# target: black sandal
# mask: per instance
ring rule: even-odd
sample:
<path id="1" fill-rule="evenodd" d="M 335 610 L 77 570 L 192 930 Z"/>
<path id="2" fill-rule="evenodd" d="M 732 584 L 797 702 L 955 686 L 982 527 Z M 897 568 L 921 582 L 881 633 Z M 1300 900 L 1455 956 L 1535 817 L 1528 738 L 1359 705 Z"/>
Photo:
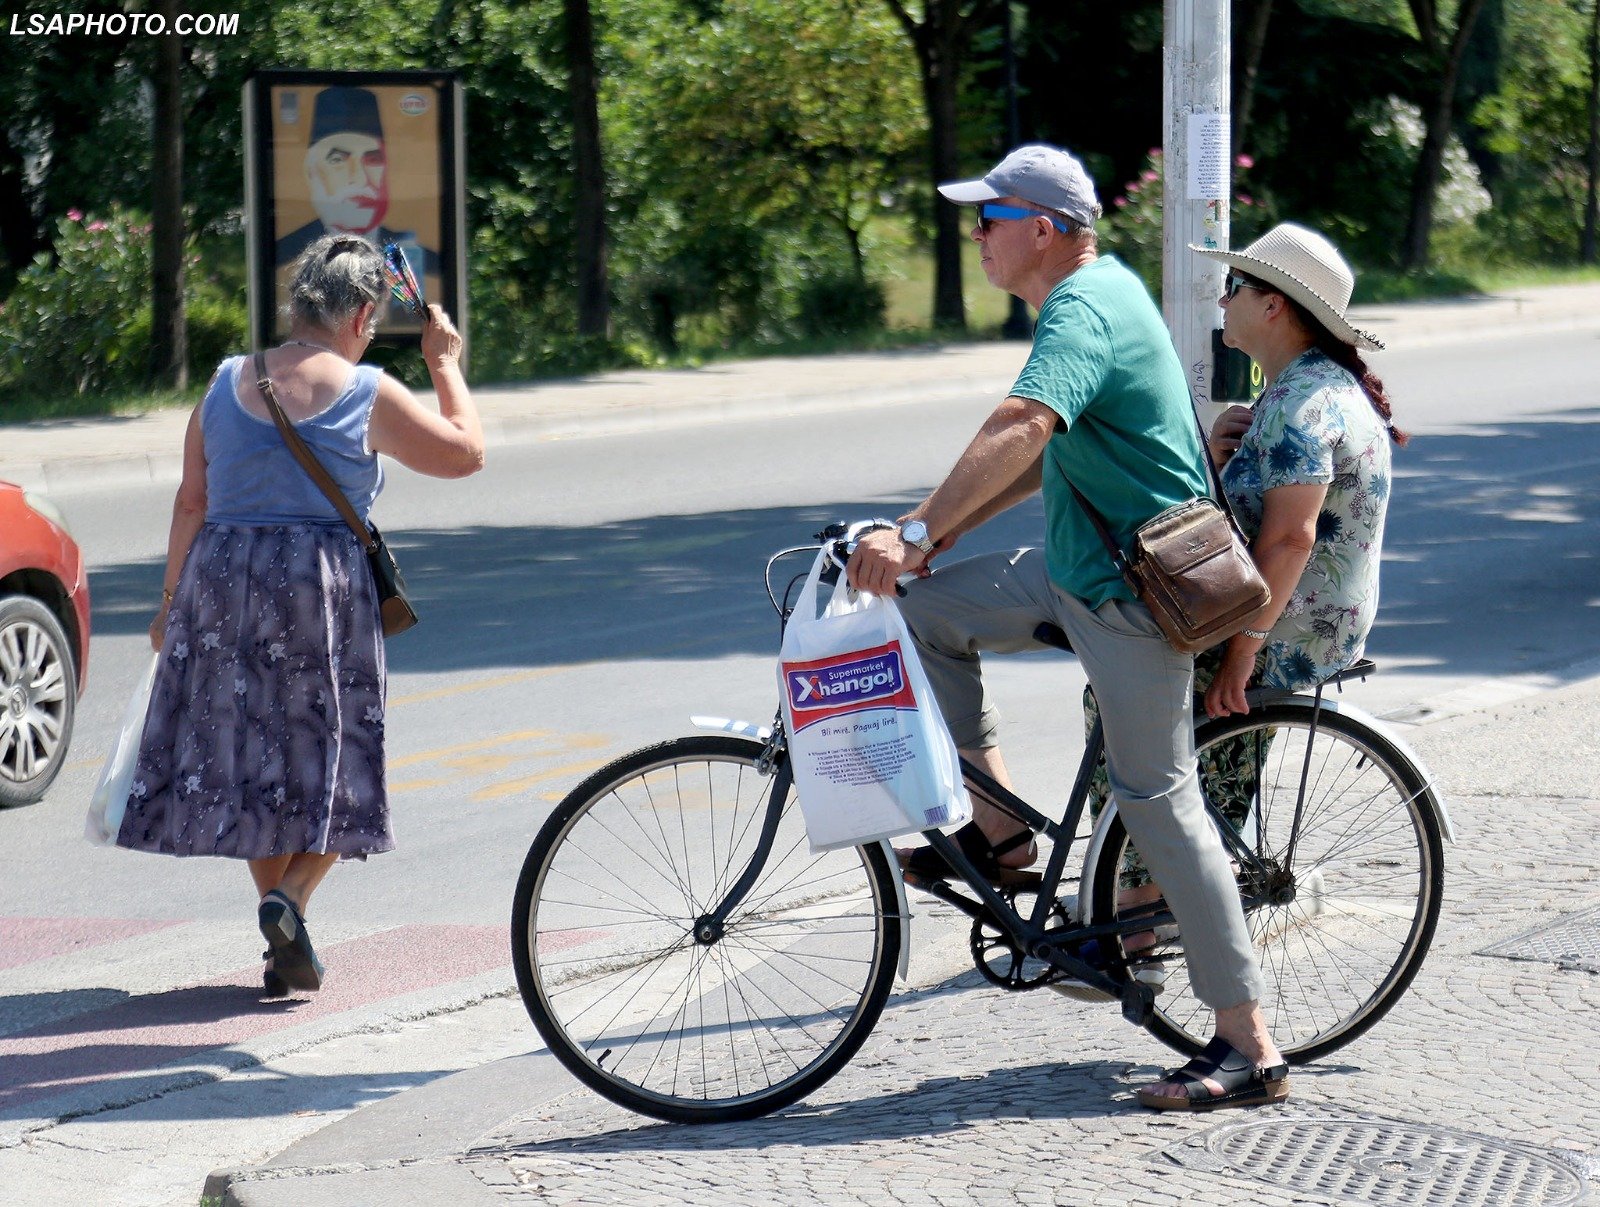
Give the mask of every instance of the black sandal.
<path id="1" fill-rule="evenodd" d="M 1026 827 L 998 844 L 991 844 L 975 822 L 969 822 L 951 835 L 965 856 L 985 879 L 994 884 L 1009 886 L 1037 881 L 1040 874 L 1017 868 L 1002 868 L 999 863 L 999 857 L 1033 842 L 1034 832 Z M 912 880 L 927 883 L 953 878 L 957 873 L 932 846 L 914 849 L 902 862 L 903 872 Z"/>
<path id="2" fill-rule="evenodd" d="M 1176 1082 L 1184 1085 L 1188 1092 L 1181 1095 L 1157 1095 L 1148 1087 L 1136 1091 L 1136 1099 L 1142 1106 L 1163 1111 L 1208 1111 L 1226 1107 L 1263 1105 L 1286 1100 L 1289 1092 L 1288 1065 L 1282 1062 L 1267 1068 L 1259 1067 L 1218 1036 L 1212 1040 L 1203 1051 L 1180 1068 L 1164 1074 L 1161 1083 Z"/>

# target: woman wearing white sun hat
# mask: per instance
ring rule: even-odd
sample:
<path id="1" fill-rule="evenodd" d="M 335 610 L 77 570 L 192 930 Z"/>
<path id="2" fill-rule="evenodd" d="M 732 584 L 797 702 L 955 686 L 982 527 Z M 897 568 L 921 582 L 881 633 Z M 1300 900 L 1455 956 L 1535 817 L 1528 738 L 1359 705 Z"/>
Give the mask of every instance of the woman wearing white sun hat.
<path id="1" fill-rule="evenodd" d="M 1407 435 L 1394 427 L 1384 385 L 1364 362 L 1360 351 L 1382 349 L 1381 341 L 1349 324 L 1346 315 L 1355 276 L 1332 242 L 1308 228 L 1284 222 L 1239 252 L 1191 247 L 1229 267 L 1224 294 L 1224 342 L 1245 352 L 1262 368 L 1267 386 L 1254 407 L 1235 406 L 1222 413 L 1213 428 L 1209 448 L 1260 569 L 1271 587 L 1272 599 L 1224 649 L 1220 667 L 1205 696 L 1211 716 L 1246 712 L 1245 688 L 1252 681 L 1293 690 L 1324 679 L 1360 658 L 1377 609 L 1380 554 L 1390 485 L 1390 444 L 1405 444 Z"/>

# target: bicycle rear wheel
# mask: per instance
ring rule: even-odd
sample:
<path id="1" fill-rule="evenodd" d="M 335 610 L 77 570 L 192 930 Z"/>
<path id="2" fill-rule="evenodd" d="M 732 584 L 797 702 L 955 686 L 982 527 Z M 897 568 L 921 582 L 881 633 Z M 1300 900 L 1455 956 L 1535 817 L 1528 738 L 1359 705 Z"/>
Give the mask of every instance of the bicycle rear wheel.
<path id="1" fill-rule="evenodd" d="M 626 755 L 586 779 L 554 811 L 530 847 L 517 887 L 513 920 L 513 957 L 519 988 L 532 1020 L 556 1057 L 588 1087 L 629 1109 L 675 1122 L 718 1122 L 756 1117 L 798 1100 L 833 1076 L 857 1050 L 882 1012 L 899 959 L 903 928 L 893 876 L 879 845 L 811 854 L 787 769 L 759 770 L 760 742 L 708 734 L 668 742 Z M 753 886 L 712 941 L 701 941 L 695 924 L 721 903 L 755 857 L 775 791 L 782 794 L 776 837 Z"/>
<path id="2" fill-rule="evenodd" d="M 1417 769 L 1393 743 L 1358 721 L 1326 709 L 1318 715 L 1313 736 L 1311 709 L 1279 703 L 1206 723 L 1197 732 L 1202 781 L 1209 800 L 1249 802 L 1241 836 L 1267 867 L 1261 875 L 1239 874 L 1241 894 L 1265 985 L 1261 1003 L 1268 1027 L 1290 1062 L 1304 1063 L 1342 1047 L 1374 1025 L 1406 991 L 1426 955 L 1437 921 L 1443 889 L 1443 845 L 1433 792 Z M 1214 1032 L 1213 1011 L 1193 995 L 1175 928 L 1162 928 L 1157 946 L 1124 954 L 1117 971 L 1161 987 L 1149 1028 L 1162 1041 L 1187 1054 L 1199 1051 Z M 1096 866 L 1091 916 L 1095 922 L 1114 922 L 1161 906 L 1136 905 L 1133 868 L 1140 864 L 1119 817 L 1114 820 Z M 1151 937 L 1147 932 L 1124 943 L 1137 949 Z M 1304 797 L 1298 827 L 1295 813 L 1304 778 Z"/>

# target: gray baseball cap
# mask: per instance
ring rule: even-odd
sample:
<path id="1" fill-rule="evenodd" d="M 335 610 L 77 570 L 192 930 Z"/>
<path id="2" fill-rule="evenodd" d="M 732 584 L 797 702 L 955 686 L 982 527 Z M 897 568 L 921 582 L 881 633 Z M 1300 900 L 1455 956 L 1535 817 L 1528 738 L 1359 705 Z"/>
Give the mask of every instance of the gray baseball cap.
<path id="1" fill-rule="evenodd" d="M 1046 144 L 1027 144 L 1015 149 L 981 179 L 940 184 L 939 191 L 944 197 L 959 204 L 981 203 L 1009 196 L 1064 214 L 1083 226 L 1090 226 L 1101 213 L 1093 183 L 1080 162 L 1065 150 Z"/>

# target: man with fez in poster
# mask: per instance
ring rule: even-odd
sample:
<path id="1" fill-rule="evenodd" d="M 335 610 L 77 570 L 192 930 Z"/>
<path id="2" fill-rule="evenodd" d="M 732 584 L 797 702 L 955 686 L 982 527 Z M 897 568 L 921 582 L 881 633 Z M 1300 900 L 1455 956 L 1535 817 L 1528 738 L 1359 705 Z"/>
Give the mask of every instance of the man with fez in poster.
<path id="1" fill-rule="evenodd" d="M 287 264 L 316 239 L 329 231 L 359 234 L 381 248 L 387 242 L 416 245 L 413 232 L 390 230 L 382 225 L 389 205 L 387 153 L 376 95 L 364 88 L 336 86 L 323 89 L 316 96 L 305 166 L 310 201 L 319 217 L 276 241 L 276 263 Z M 418 274 L 439 272 L 438 253 L 422 248 L 422 264 L 412 263 Z"/>

